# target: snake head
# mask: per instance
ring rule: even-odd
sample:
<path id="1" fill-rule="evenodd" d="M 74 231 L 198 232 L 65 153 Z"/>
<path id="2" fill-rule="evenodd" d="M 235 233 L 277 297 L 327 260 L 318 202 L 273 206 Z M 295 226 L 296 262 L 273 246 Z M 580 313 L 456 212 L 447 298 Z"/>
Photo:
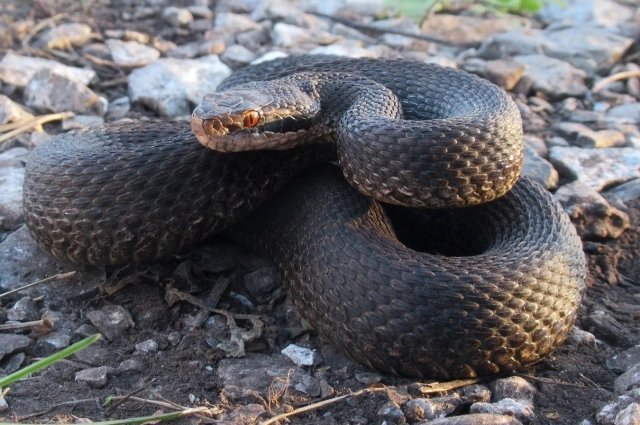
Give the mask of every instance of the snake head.
<path id="1" fill-rule="evenodd" d="M 300 144 L 304 134 L 313 127 L 320 104 L 295 87 L 279 87 L 275 90 L 270 82 L 248 83 L 219 93 L 207 94 L 193 112 L 191 122 L 193 132 L 200 143 L 211 149 L 223 152 L 233 152 L 263 149 L 289 149 Z"/>

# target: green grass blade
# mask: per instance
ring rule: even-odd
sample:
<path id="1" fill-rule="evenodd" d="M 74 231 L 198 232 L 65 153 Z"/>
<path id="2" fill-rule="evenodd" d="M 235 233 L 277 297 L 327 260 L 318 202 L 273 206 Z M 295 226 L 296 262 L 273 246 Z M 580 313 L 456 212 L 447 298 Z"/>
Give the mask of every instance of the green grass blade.
<path id="1" fill-rule="evenodd" d="M 10 384 L 41 369 L 42 369 L 86 347 L 101 338 L 101 334 L 95 334 L 80 341 L 52 355 L 19 370 L 1 379 L 0 380 L 0 388 L 5 387 Z"/>

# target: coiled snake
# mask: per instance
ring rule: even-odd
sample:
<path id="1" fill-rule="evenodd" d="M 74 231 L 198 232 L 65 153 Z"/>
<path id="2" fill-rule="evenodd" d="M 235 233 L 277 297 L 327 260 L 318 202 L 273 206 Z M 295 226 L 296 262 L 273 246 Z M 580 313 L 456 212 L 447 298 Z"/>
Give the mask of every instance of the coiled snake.
<path id="1" fill-rule="evenodd" d="M 192 117 L 192 129 L 200 142 L 223 153 L 202 147 L 183 122 L 145 121 L 109 125 L 67 133 L 33 151 L 23 185 L 26 223 L 41 247 L 58 259 L 75 263 L 106 264 L 151 261 L 184 249 L 240 221 L 303 170 L 337 157 L 343 171 L 329 164 L 306 172 L 230 232 L 270 256 L 281 269 L 285 285 L 297 308 L 325 338 L 357 360 L 379 370 L 406 375 L 449 379 L 496 373 L 536 362 L 565 339 L 576 319 L 586 275 L 580 240 L 562 209 L 545 190 L 528 178 L 518 178 L 523 159 L 522 125 L 516 106 L 504 92 L 487 82 L 463 72 L 418 62 L 305 56 L 264 63 L 233 74 L 214 95 L 207 95 Z"/>

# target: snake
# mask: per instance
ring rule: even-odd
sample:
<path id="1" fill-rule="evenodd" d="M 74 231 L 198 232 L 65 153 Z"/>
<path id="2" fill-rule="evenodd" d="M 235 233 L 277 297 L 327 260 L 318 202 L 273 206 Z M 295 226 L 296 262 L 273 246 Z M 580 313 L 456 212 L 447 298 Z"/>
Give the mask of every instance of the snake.
<path id="1" fill-rule="evenodd" d="M 517 106 L 508 94 L 486 80 L 459 70 L 416 61 L 302 55 L 251 65 L 234 73 L 196 107 L 189 122 L 160 119 L 113 123 L 64 133 L 33 150 L 26 168 L 23 200 L 26 225 L 41 249 L 63 262 L 98 265 L 152 262 L 192 248 L 211 235 L 222 232 L 269 257 L 280 270 L 285 288 L 299 312 L 324 339 L 361 364 L 383 372 L 407 376 L 440 379 L 470 378 L 516 370 L 539 361 L 564 341 L 576 322 L 587 269 L 580 239 L 563 208 L 543 186 L 520 174 L 524 155 L 522 122 Z"/>

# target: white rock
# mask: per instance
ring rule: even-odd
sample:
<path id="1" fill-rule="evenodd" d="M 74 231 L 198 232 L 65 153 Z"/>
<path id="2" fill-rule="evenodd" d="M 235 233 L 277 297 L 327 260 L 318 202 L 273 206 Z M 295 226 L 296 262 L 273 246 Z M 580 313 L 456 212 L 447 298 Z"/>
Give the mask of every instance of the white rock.
<path id="1" fill-rule="evenodd" d="M 615 420 L 615 425 L 636 425 L 640 424 L 640 403 L 632 403 L 617 414 Z"/>
<path id="2" fill-rule="evenodd" d="M 585 149 L 573 147 L 563 147 L 555 146 L 550 149 L 550 161 L 561 175 L 567 176 L 572 180 L 578 180 L 598 191 L 640 177 L 640 150 L 632 148 L 617 148 Z"/>
<path id="3" fill-rule="evenodd" d="M 195 20 L 192 14 L 188 9 L 170 6 L 163 9 L 161 16 L 170 25 L 174 27 L 184 27 L 188 25 Z"/>
<path id="4" fill-rule="evenodd" d="M 139 343 L 135 344 L 135 348 L 138 352 L 146 354 L 151 353 L 157 352 L 158 350 L 158 343 L 155 341 L 150 339 Z"/>
<path id="5" fill-rule="evenodd" d="M 217 13 L 214 23 L 214 30 L 221 32 L 226 32 L 239 33 L 251 30 L 261 29 L 261 26 L 257 23 L 248 15 L 231 13 L 229 12 Z"/>
<path id="6" fill-rule="evenodd" d="M 378 54 L 360 46 L 360 43 L 346 42 L 338 42 L 327 46 L 323 46 L 317 47 L 309 51 L 309 54 L 334 55 L 357 58 L 362 57 L 376 58 L 380 56 Z"/>
<path id="7" fill-rule="evenodd" d="M 29 57 L 18 55 L 9 51 L 0 62 L 0 80 L 8 84 L 13 84 L 19 87 L 25 87 L 36 73 L 40 70 L 47 69 L 78 83 L 86 85 L 90 83 L 92 79 L 97 76 L 94 70 L 77 68 L 63 65 L 56 61 L 39 58 Z"/>
<path id="8" fill-rule="evenodd" d="M 492 394 L 493 394 L 492 399 L 494 402 L 506 399 L 511 399 L 524 400 L 532 404 L 537 391 L 533 385 L 523 378 L 519 377 L 507 377 L 509 378 L 497 379 L 491 384 Z"/>
<path id="9" fill-rule="evenodd" d="M 171 117 L 187 116 L 191 114 L 193 105 L 198 104 L 206 94 L 215 92 L 217 85 L 231 73 L 231 69 L 219 60 L 218 55 L 210 55 L 197 59 L 182 59 L 166 58 L 160 59 L 144 67 L 132 71 L 128 78 L 129 97 L 132 101 L 143 103 L 164 116 Z"/>
<path id="10" fill-rule="evenodd" d="M 258 64 L 264 62 L 271 61 L 280 58 L 288 57 L 289 55 L 286 53 L 279 51 L 270 51 L 259 57 L 250 63 L 253 65 Z"/>
<path id="11" fill-rule="evenodd" d="M 303 347 L 298 346 L 294 344 L 290 344 L 280 352 L 285 355 L 291 359 L 293 363 L 299 366 L 312 366 L 318 363 L 318 359 L 315 350 L 311 350 Z"/>
<path id="12" fill-rule="evenodd" d="M 487 413 L 512 416 L 523 422 L 528 423 L 536 419 L 532 404 L 528 401 L 505 398 L 496 403 L 475 403 L 470 406 L 469 413 Z"/>
<path id="13" fill-rule="evenodd" d="M 106 366 L 102 366 L 100 367 L 82 370 L 75 374 L 75 380 L 78 382 L 86 383 L 91 386 L 97 388 L 104 387 L 107 383 L 108 378 L 107 371 L 108 370 Z"/>
<path id="14" fill-rule="evenodd" d="M 640 403 L 640 388 L 629 391 L 625 394 L 618 397 L 614 402 L 604 406 L 596 416 L 599 425 L 616 425 L 616 418 L 618 414 L 630 405 L 634 403 Z"/>
<path id="15" fill-rule="evenodd" d="M 606 26 L 611 25 L 616 25 L 626 21 L 630 21 L 633 17 L 634 13 L 632 9 L 610 0 L 567 0 L 562 5 L 552 2 L 545 2 L 543 8 L 537 15 L 541 20 L 547 24 L 555 23 L 572 24 L 593 24 Z"/>
<path id="16" fill-rule="evenodd" d="M 13 228 L 24 221 L 24 217 L 22 205 L 22 186 L 24 181 L 25 169 L 13 167 L 4 167 L 0 169 L 0 216 L 4 217 L 4 230 L 9 230 Z"/>
<path id="17" fill-rule="evenodd" d="M 463 401 L 457 393 L 453 393 L 447 396 L 428 398 L 416 398 L 409 401 L 404 405 L 404 413 L 406 417 L 413 421 L 424 420 L 432 420 L 442 418 L 456 410 L 461 405 Z"/>
<path id="18" fill-rule="evenodd" d="M 160 52 L 154 48 L 140 43 L 136 41 L 124 41 L 116 39 L 107 39 L 105 43 L 109 49 L 114 62 L 125 65 L 134 64 L 144 64 L 152 62 L 160 57 Z"/>

